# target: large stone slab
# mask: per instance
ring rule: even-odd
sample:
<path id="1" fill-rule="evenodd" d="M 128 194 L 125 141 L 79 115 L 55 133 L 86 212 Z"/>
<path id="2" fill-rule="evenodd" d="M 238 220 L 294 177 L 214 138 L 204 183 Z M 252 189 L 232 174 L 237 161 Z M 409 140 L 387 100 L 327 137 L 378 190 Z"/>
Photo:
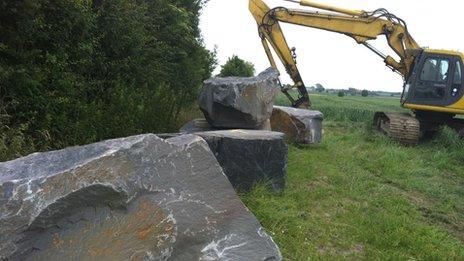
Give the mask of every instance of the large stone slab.
<path id="1" fill-rule="evenodd" d="M 35 154 L 9 162 L 0 163 L 0 259 L 25 260 L 280 260 L 281 256 L 275 244 L 238 198 L 206 142 L 198 136 L 186 135 L 164 140 L 154 135 L 141 135 L 57 151 Z"/>
<path id="2" fill-rule="evenodd" d="M 266 121 L 269 120 L 273 109 L 273 102 L 280 89 L 278 82 L 278 71 L 274 69 L 270 68 L 257 76 L 248 78 L 237 77 L 217 78 L 211 78 L 205 82 L 198 99 L 199 105 L 210 125 L 217 128 L 224 129 L 240 128 L 241 129 L 261 129 L 265 128 Z"/>
<path id="3" fill-rule="evenodd" d="M 271 127 L 273 131 L 283 132 L 290 141 L 302 144 L 311 144 L 320 143 L 322 140 L 323 128 L 322 124 L 323 120 L 323 114 L 318 111 L 292 108 L 290 107 L 274 106 L 273 113 L 271 119 Z"/>
<path id="4" fill-rule="evenodd" d="M 206 140 L 231 183 L 237 190 L 246 191 L 250 190 L 254 185 L 260 182 L 268 182 L 269 186 L 276 191 L 282 191 L 285 187 L 286 170 L 288 153 L 288 149 L 284 141 L 284 136 L 282 133 L 266 131 L 248 130 L 239 129 L 239 130 L 214 131 L 195 133 Z"/>
<path id="5" fill-rule="evenodd" d="M 189 134 L 193 134 L 199 132 L 210 131 L 225 130 L 223 129 L 219 129 L 214 127 L 210 125 L 206 119 L 202 118 L 198 118 L 192 120 L 185 124 L 180 128 L 179 133 Z M 264 130 L 271 131 L 271 128 L 270 119 L 269 119 L 262 124 L 258 130 Z"/>
<path id="6" fill-rule="evenodd" d="M 210 125 L 206 119 L 202 118 L 197 118 L 199 119 L 194 119 L 182 126 L 180 130 L 178 131 L 181 133 L 193 133 L 206 131 L 210 131 L 217 130 L 217 129 Z"/>

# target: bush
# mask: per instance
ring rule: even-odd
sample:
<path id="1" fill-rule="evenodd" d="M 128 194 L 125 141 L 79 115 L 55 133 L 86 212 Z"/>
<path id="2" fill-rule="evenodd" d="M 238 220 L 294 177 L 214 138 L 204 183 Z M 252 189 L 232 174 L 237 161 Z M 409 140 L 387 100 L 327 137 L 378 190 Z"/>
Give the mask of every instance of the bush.
<path id="1" fill-rule="evenodd" d="M 345 96 L 345 92 L 343 91 L 339 91 L 338 93 L 338 97 L 344 97 Z"/>
<path id="2" fill-rule="evenodd" d="M 363 91 L 361 93 L 362 97 L 367 97 L 369 95 L 369 91 L 365 90 L 361 90 Z"/>
<path id="3" fill-rule="evenodd" d="M 316 83 L 316 91 L 321 93 L 325 91 L 325 89 L 322 85 L 318 83 L 317 85 Z"/>
<path id="4" fill-rule="evenodd" d="M 254 66 L 252 63 L 245 61 L 241 59 L 238 56 L 234 55 L 222 66 L 221 65 L 221 70 L 219 76 L 222 77 L 236 76 L 239 77 L 251 77 L 254 75 L 255 71 Z"/>
<path id="5" fill-rule="evenodd" d="M 13 129 L 8 126 L 0 121 L 1 125 L 0 126 L 0 159 L 9 159 L 21 156 L 27 154 L 32 153 L 35 149 L 34 144 L 23 133 L 27 126 L 23 125 Z"/>
<path id="6" fill-rule="evenodd" d="M 46 150 L 146 132 L 158 132 L 171 131 L 180 111 L 192 105 L 203 80 L 210 76 L 215 64 L 214 54 L 205 49 L 200 39 L 199 13 L 204 1 L 192 0 L 175 0 L 141 1 L 129 0 L 99 1 L 39 0 L 34 1 L 0 0 L 1 11 L 0 20 L 0 115 L 4 115 L 0 136 L 0 161 L 29 152 L 26 146 L 36 150 Z M 6 142 L 16 136 L 17 142 Z"/>

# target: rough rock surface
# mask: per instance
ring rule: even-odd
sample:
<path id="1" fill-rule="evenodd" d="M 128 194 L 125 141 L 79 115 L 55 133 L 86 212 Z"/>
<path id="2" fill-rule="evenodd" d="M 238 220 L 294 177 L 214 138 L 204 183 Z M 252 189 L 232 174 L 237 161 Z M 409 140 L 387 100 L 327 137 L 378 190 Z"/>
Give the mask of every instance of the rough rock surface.
<path id="1" fill-rule="evenodd" d="M 180 133 L 189 134 L 198 133 L 196 132 L 212 131 L 221 130 L 210 125 L 206 119 L 202 118 L 198 118 L 191 121 L 182 126 L 180 130 L 179 131 Z M 271 131 L 271 127 L 270 120 L 269 118 L 268 120 L 263 123 L 258 130 L 262 130 Z"/>
<path id="2" fill-rule="evenodd" d="M 191 133 L 207 131 L 217 130 L 217 129 L 213 127 L 208 123 L 206 119 L 202 118 L 197 118 L 199 119 L 195 119 L 185 124 L 179 131 L 182 133 Z"/>
<path id="3" fill-rule="evenodd" d="M 318 111 L 292 108 L 290 107 L 274 106 L 274 110 L 271 119 L 271 130 L 285 133 L 287 138 L 297 143 L 308 144 L 320 143 L 322 140 L 322 133 L 323 129 L 322 125 L 323 119 L 323 114 Z"/>
<path id="4" fill-rule="evenodd" d="M 276 191 L 282 191 L 285 187 L 285 183 L 288 149 L 284 141 L 284 134 L 276 132 L 251 130 L 227 130 L 221 131 L 200 132 L 195 134 L 204 138 L 209 145 L 223 169 L 229 180 L 236 189 L 243 191 L 250 190 L 257 182 L 268 182 L 269 186 Z"/>
<path id="5" fill-rule="evenodd" d="M 272 131 L 271 128 L 271 126 L 270 119 L 269 119 L 263 123 L 258 130 L 261 130 Z"/>
<path id="6" fill-rule="evenodd" d="M 200 108 L 203 112 L 207 121 L 213 126 L 217 128 L 226 129 L 238 128 L 243 129 L 263 129 L 263 125 L 269 120 L 273 109 L 273 102 L 280 89 L 278 82 L 278 71 L 274 69 L 270 68 L 257 76 L 248 78 L 237 77 L 217 78 L 212 78 L 204 82 L 204 84 L 198 100 Z"/>
<path id="7" fill-rule="evenodd" d="M 205 141 L 198 136 L 186 135 L 164 140 L 154 135 L 141 135 L 122 139 L 106 141 L 82 147 L 74 147 L 59 151 L 35 154 L 9 162 L 0 163 L 0 259 L 25 260 L 280 260 L 281 256 L 275 244 L 240 201 Z"/>

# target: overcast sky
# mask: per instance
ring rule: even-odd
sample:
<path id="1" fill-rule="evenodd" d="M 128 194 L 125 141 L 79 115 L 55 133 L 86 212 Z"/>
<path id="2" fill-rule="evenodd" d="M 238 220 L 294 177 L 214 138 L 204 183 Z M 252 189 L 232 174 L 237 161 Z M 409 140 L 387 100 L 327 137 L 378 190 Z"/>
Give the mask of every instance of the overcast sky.
<path id="1" fill-rule="evenodd" d="M 402 77 L 388 69 L 380 58 L 363 46 L 357 44 L 350 38 L 339 34 L 298 26 L 286 24 L 282 26 L 288 42 L 291 47 L 296 47 L 298 66 L 307 87 L 319 82 L 328 88 L 343 88 L 354 87 L 359 89 L 397 91 L 402 91 Z M 462 25 L 462 5 L 460 1 L 452 0 L 431 1 L 379 0 L 326 0 L 322 2 L 343 7 L 371 11 L 380 7 L 384 7 L 407 22 L 409 30 L 412 35 L 421 46 L 441 49 L 464 50 L 464 37 Z M 228 58 L 234 54 L 255 64 L 258 73 L 270 66 L 258 36 L 256 23 L 248 10 L 248 0 L 210 0 L 202 14 L 201 21 L 201 28 L 205 43 L 210 50 L 217 46 L 219 63 L 223 64 Z M 283 6 L 300 9 L 305 7 L 279 0 L 264 0 L 270 7 Z M 372 43 L 387 54 L 393 53 L 386 44 L 384 36 Z M 290 84 L 290 79 L 281 68 L 282 81 Z"/>

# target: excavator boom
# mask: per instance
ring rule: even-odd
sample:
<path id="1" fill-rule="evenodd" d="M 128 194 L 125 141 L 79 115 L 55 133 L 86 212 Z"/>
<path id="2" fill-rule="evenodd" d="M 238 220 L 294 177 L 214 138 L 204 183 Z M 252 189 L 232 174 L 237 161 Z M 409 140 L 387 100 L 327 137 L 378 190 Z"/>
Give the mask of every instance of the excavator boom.
<path id="1" fill-rule="evenodd" d="M 297 100 L 290 98 L 294 107 L 309 107 L 310 103 L 307 92 L 297 66 L 295 51 L 289 47 L 279 23 L 294 24 L 338 33 L 346 35 L 352 38 L 358 43 L 367 47 L 382 58 L 388 67 L 404 76 L 408 75 L 414 60 L 414 56 L 421 48 L 409 33 L 405 22 L 384 9 L 380 9 L 371 12 L 352 10 L 315 3 L 307 0 L 293 1 L 302 5 L 329 12 L 292 9 L 281 7 L 271 9 L 261 0 L 250 0 L 249 8 L 257 23 L 260 37 L 264 48 L 272 66 L 277 68 L 276 63 L 270 48 L 272 47 L 288 73 L 294 82 L 294 87 L 298 88 L 300 96 Z M 367 42 L 375 39 L 381 35 L 385 35 L 389 45 L 400 58 L 399 62 L 392 57 L 383 54 Z M 287 90 L 283 90 L 285 94 L 289 96 Z"/>

